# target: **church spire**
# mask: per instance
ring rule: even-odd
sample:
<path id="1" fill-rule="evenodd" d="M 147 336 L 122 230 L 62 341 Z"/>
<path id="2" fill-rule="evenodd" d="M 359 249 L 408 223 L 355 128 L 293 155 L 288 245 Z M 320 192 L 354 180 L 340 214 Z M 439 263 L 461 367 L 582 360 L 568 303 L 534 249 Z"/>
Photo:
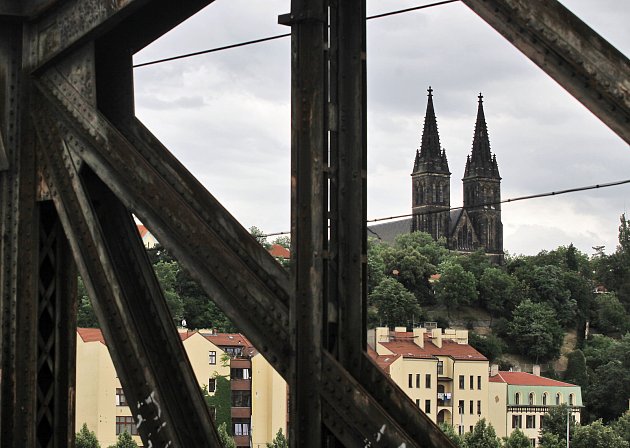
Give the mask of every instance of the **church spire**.
<path id="1" fill-rule="evenodd" d="M 487 127 L 483 106 L 483 95 L 479 92 L 478 99 L 478 108 L 472 147 L 472 152 L 466 165 L 465 173 L 465 177 L 479 175 L 486 177 L 499 177 L 498 168 L 496 160 L 491 153 Z"/>
<path id="2" fill-rule="evenodd" d="M 441 147 L 433 102 L 433 90 L 429 85 L 428 92 L 428 97 L 420 149 L 416 154 L 414 166 L 414 172 L 419 171 L 441 172 L 445 173 L 449 173 L 445 152 Z"/>

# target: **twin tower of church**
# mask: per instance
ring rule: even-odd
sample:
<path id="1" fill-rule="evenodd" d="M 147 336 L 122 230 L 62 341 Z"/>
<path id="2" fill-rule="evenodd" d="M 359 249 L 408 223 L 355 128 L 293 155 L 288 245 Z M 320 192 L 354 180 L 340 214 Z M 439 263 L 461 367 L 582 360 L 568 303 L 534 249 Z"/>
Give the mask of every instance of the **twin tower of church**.
<path id="1" fill-rule="evenodd" d="M 412 175 L 412 215 L 411 230 L 429 233 L 434 239 L 445 238 L 449 249 L 460 252 L 473 252 L 482 248 L 494 263 L 503 263 L 503 232 L 501 219 L 500 194 L 500 184 L 501 180 L 495 155 L 491 153 L 481 94 L 479 96 L 478 109 L 471 154 L 468 156 L 463 179 L 463 207 L 451 211 L 450 202 L 450 173 L 446 154 L 440 143 L 436 118 L 434 110 L 432 90 L 429 86 L 428 100 L 420 149 L 417 150 Z"/>

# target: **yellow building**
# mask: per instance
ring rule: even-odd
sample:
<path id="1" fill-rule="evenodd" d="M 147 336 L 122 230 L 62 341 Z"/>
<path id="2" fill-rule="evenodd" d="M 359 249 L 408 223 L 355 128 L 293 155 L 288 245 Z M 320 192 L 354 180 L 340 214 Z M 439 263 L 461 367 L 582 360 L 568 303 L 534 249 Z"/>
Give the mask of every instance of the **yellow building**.
<path id="1" fill-rule="evenodd" d="M 489 421 L 496 430 L 497 436 L 502 437 L 508 436 L 517 428 L 523 431 L 533 444 L 537 446 L 544 415 L 549 412 L 550 408 L 563 404 L 568 405 L 575 420 L 579 422 L 582 405 L 581 388 L 575 385 L 547 378 L 540 376 L 539 367 L 535 366 L 534 373 L 500 371 L 493 365 L 489 382 L 490 402 L 493 404 L 489 416 Z"/>
<path id="2" fill-rule="evenodd" d="M 280 376 L 262 356 L 258 354 L 246 338 L 240 334 L 223 334 L 210 331 L 192 332 L 180 330 L 181 339 L 200 387 L 205 387 L 210 395 L 216 394 L 221 383 L 216 377 L 229 378 L 231 401 L 232 434 L 238 447 L 265 446 L 281 428 L 286 435 L 287 425 L 287 385 Z M 76 382 L 76 427 L 80 428 L 84 423 L 94 432 L 103 448 L 115 444 L 118 434 L 125 431 L 129 432 L 141 447 L 142 443 L 137 433 L 133 415 L 127 404 L 122 388 L 100 330 L 79 328 L 77 341 Z M 211 407 L 211 415 L 215 412 Z"/>
<path id="3" fill-rule="evenodd" d="M 390 332 L 387 328 L 378 328 L 371 330 L 368 336 L 369 353 L 376 362 L 413 401 L 423 411 L 435 422 L 451 424 L 461 434 L 471 430 L 480 418 L 488 418 L 488 360 L 468 344 L 468 331 L 462 330 L 414 328 L 413 332 L 406 332 L 406 328 L 402 327 Z"/>

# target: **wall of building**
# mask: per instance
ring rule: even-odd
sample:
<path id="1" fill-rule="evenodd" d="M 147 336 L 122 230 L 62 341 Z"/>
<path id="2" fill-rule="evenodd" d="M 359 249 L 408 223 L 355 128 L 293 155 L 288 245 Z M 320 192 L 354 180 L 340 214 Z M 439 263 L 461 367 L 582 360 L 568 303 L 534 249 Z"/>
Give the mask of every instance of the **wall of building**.
<path id="1" fill-rule="evenodd" d="M 267 442 L 271 442 L 280 428 L 287 436 L 287 415 L 288 393 L 287 384 L 284 380 L 265 359 L 262 355 L 258 354 L 252 357 L 252 416 L 251 435 L 253 448 L 265 448 Z"/>

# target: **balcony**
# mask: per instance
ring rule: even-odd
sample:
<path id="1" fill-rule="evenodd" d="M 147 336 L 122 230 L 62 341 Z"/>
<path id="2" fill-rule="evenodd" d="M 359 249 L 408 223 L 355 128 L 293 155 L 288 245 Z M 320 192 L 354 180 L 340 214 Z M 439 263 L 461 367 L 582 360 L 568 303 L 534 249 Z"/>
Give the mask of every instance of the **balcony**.
<path id="1" fill-rule="evenodd" d="M 444 393 L 439 392 L 437 395 L 437 406 L 440 407 L 452 407 L 452 395 L 450 392 Z"/>
<path id="2" fill-rule="evenodd" d="M 234 435 L 233 438 L 237 447 L 249 447 L 250 445 L 250 437 L 247 435 Z"/>
<path id="3" fill-rule="evenodd" d="M 231 390 L 251 390 L 251 379 L 231 379 L 230 383 L 231 387 Z"/>

